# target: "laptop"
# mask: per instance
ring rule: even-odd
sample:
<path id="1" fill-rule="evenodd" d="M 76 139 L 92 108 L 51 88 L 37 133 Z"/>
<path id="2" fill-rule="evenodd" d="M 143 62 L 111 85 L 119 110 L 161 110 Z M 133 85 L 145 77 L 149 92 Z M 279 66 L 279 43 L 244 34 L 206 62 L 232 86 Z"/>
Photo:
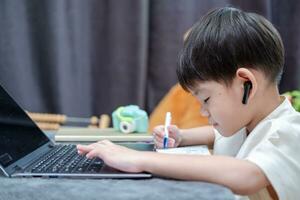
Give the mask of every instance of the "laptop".
<path id="1" fill-rule="evenodd" d="M 57 178 L 61 177 L 72 178 L 150 178 L 152 175 L 148 173 L 132 173 L 122 172 L 108 166 L 100 158 L 88 159 L 84 156 L 78 154 L 75 144 L 56 144 L 45 135 L 30 118 L 26 113 L 5 90 L 0 84 L 0 173 L 5 176 L 10 177 L 42 177 Z M 153 144 L 149 143 L 123 143 L 124 146 L 138 150 L 153 151 Z"/>

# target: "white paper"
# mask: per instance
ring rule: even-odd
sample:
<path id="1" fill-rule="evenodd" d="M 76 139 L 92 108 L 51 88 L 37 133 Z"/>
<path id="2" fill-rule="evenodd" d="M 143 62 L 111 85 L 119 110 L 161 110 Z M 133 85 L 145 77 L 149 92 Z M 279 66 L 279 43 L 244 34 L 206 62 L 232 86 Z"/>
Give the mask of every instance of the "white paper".
<path id="1" fill-rule="evenodd" d="M 160 149 L 156 149 L 157 152 L 162 153 L 179 154 L 187 154 L 204 155 L 211 155 L 209 151 L 207 146 L 205 145 L 199 145 L 195 146 L 189 146 L 174 148 Z"/>

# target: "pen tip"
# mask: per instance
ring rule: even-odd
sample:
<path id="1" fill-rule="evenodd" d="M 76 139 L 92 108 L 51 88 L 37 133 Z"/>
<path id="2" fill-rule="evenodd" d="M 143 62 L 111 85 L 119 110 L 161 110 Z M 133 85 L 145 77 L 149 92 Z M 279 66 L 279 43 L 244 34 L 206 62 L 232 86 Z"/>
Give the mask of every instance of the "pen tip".
<path id="1" fill-rule="evenodd" d="M 167 117 L 171 117 L 171 112 L 167 112 L 166 115 Z"/>

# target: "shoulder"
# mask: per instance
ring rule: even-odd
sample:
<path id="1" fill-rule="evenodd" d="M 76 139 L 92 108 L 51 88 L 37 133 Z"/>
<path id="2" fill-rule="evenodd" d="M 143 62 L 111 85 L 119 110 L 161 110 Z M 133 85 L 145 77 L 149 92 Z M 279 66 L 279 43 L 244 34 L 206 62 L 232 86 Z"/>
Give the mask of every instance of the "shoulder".
<path id="1" fill-rule="evenodd" d="M 261 139 L 254 148 L 251 149 L 245 159 L 246 159 L 256 164 L 265 174 L 281 199 L 294 199 L 300 195 L 300 191 L 298 190 L 298 186 L 300 183 L 300 154 L 299 156 L 300 148 L 299 142 L 300 136 L 300 117 L 299 113 L 290 112 L 292 113 L 287 113 L 275 119 L 266 119 L 260 126 L 256 136 Z M 250 142 L 256 141 L 254 139 Z"/>
<path id="2" fill-rule="evenodd" d="M 263 124 L 266 129 L 267 133 L 267 137 L 274 138 L 274 137 L 279 139 L 277 140 L 282 140 L 282 142 L 287 142 L 286 138 L 291 140 L 290 142 L 297 142 L 297 140 L 293 140 L 300 137 L 300 114 L 297 112 L 291 112 L 275 119 L 265 120 L 267 121 Z"/>

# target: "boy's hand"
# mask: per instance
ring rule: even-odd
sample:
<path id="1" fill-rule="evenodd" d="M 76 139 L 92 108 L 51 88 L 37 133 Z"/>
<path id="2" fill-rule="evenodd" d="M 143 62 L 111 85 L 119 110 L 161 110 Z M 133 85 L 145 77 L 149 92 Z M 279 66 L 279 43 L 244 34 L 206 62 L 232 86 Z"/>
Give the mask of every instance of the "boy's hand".
<path id="1" fill-rule="evenodd" d="M 168 128 L 169 133 L 168 146 L 170 148 L 178 147 L 179 146 L 182 139 L 182 137 L 180 131 L 176 125 L 170 125 Z M 156 148 L 163 148 L 164 129 L 164 126 L 162 125 L 158 126 L 156 126 L 153 131 L 154 141 L 154 145 L 155 143 Z"/>
<path id="2" fill-rule="evenodd" d="M 115 144 L 107 140 L 103 140 L 96 143 L 93 143 L 89 145 L 77 145 L 77 149 L 79 154 L 84 155 L 86 155 L 87 158 L 91 159 L 95 157 L 99 157 L 101 159 L 108 165 L 114 168 L 119 170 L 124 171 L 135 173 L 142 172 L 143 170 L 139 168 L 138 164 L 139 158 L 140 160 L 142 156 L 141 156 L 139 151 L 134 150 L 118 145 Z"/>

